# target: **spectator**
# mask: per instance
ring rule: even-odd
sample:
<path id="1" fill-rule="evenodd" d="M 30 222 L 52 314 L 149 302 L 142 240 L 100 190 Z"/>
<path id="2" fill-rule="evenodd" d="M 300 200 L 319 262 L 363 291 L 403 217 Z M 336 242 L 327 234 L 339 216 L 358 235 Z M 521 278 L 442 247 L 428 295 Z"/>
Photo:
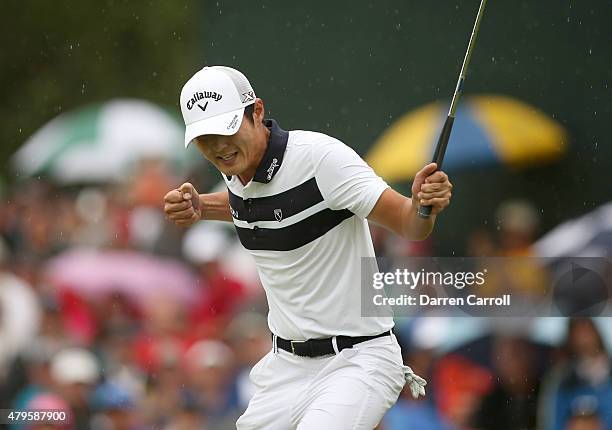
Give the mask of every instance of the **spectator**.
<path id="1" fill-rule="evenodd" d="M 59 396 L 55 394 L 45 393 L 41 393 L 33 398 L 28 404 L 26 408 L 28 410 L 38 410 L 64 412 L 67 419 L 61 421 L 41 423 L 36 423 L 26 427 L 26 430 L 66 430 L 79 429 L 81 428 L 76 426 L 73 420 L 72 412 L 67 402 Z"/>
<path id="2" fill-rule="evenodd" d="M 179 409 L 175 412 L 168 423 L 163 428 L 163 430 L 207 430 L 212 428 L 207 425 L 206 418 L 201 409 L 194 395 L 185 390 L 181 396 Z"/>
<path id="3" fill-rule="evenodd" d="M 191 329 L 198 338 L 214 337 L 223 331 L 245 298 L 245 292 L 242 284 L 227 274 L 222 268 L 220 260 L 231 242 L 221 226 L 201 224 L 188 233 L 183 244 L 183 252 L 191 262 L 197 266 L 199 274 L 200 298 L 194 307 L 191 316 Z M 203 242 L 207 246 L 202 246 Z"/>
<path id="4" fill-rule="evenodd" d="M 53 391 L 54 385 L 50 370 L 50 364 L 53 357 L 59 350 L 57 345 L 42 338 L 39 338 L 29 346 L 14 364 L 11 373 L 12 378 L 17 379 L 22 388 L 14 394 L 12 403 L 10 407 L 20 410 L 24 409 L 28 403 L 37 396 L 44 393 Z"/>
<path id="5" fill-rule="evenodd" d="M 91 430 L 136 430 L 142 428 L 137 423 L 136 416 L 134 410 L 136 405 L 130 393 L 124 388 L 116 383 L 106 382 L 96 388 L 93 394 L 92 401 L 92 406 L 96 413 L 92 418 L 91 425 Z"/>
<path id="6" fill-rule="evenodd" d="M 100 377 L 100 368 L 97 359 L 90 351 L 80 348 L 68 348 L 57 353 L 53 358 L 51 362 L 50 371 L 55 390 L 62 398 L 66 400 L 72 411 L 74 424 L 77 429 L 86 429 L 89 425 L 92 411 L 90 407 L 90 397 Z"/>
<path id="7" fill-rule="evenodd" d="M 12 274 L 0 271 L 0 382 L 7 376 L 7 371 L 14 358 L 32 341 L 38 329 L 40 321 L 40 310 L 38 298 L 31 286 Z"/>
<path id="8" fill-rule="evenodd" d="M 432 381 L 432 373 L 437 361 L 435 349 L 439 347 L 444 338 L 444 331 L 447 327 L 445 318 L 423 317 L 412 322 L 409 330 L 399 332 L 405 336 L 397 335 L 398 341 L 402 347 L 404 362 L 409 363 L 415 373 L 426 376 L 428 380 Z M 396 404 L 387 412 L 382 422 L 382 430 L 450 430 L 454 428 L 442 417 L 435 406 L 435 387 L 428 386 L 428 394 L 425 398 L 414 399 L 411 394 L 408 385 L 402 391 Z"/>
<path id="9" fill-rule="evenodd" d="M 531 248 L 539 227 L 539 214 L 530 202 L 519 200 L 509 200 L 502 203 L 496 211 L 497 225 L 496 250 L 492 252 L 490 237 L 483 231 L 474 232 L 468 244 L 470 255 L 481 256 L 481 255 L 510 257 L 511 258 L 498 259 L 493 263 L 488 264 L 486 283 L 477 291 L 482 297 L 498 296 L 511 293 L 514 306 L 529 306 L 549 292 L 550 281 L 548 272 L 541 264 L 531 257 L 533 253 Z"/>
<path id="10" fill-rule="evenodd" d="M 191 406 L 188 383 L 181 365 L 182 347 L 169 340 L 156 345 L 157 355 L 155 368 L 149 371 L 146 396 L 143 400 L 142 407 L 145 421 L 154 428 L 164 428 L 168 423 L 173 422 L 174 418 L 185 410 L 185 401 Z"/>
<path id="11" fill-rule="evenodd" d="M 526 339 L 519 337 L 502 336 L 495 339 L 491 354 L 491 359 L 493 363 L 497 377 L 493 389 L 483 397 L 475 417 L 474 424 L 475 429 L 492 430 L 519 430 L 536 428 L 537 400 L 539 385 L 535 367 L 535 358 L 533 349 Z"/>
<path id="12" fill-rule="evenodd" d="M 238 405 L 241 411 L 245 410 L 249 401 L 254 393 L 255 388 L 250 380 L 249 375 L 252 368 L 264 355 L 270 351 L 272 347 L 271 338 L 267 324 L 266 318 L 261 314 L 250 312 L 245 312 L 237 316 L 230 324 L 227 331 L 227 337 L 235 355 L 237 371 L 236 378 L 238 401 Z"/>
<path id="13" fill-rule="evenodd" d="M 597 407 L 593 407 L 599 420 L 605 424 L 603 428 L 607 430 L 612 430 L 612 364 L 601 335 L 592 319 L 582 318 L 568 319 L 568 328 L 565 346 L 566 359 L 557 365 L 548 375 L 540 404 L 541 410 L 542 428 L 553 430 L 562 430 L 568 426 L 593 425 L 593 421 L 572 420 L 578 399 L 592 398 Z"/>
<path id="14" fill-rule="evenodd" d="M 239 416 L 239 410 L 234 376 L 235 372 L 235 358 L 230 348 L 221 342 L 212 340 L 204 340 L 195 343 L 187 352 L 185 356 L 185 362 L 187 378 L 189 385 L 204 413 L 211 428 L 218 429 L 231 429 L 235 427 L 235 422 Z"/>
<path id="15" fill-rule="evenodd" d="M 500 250 L 503 255 L 518 256 L 524 256 L 531 255 L 530 248 L 536 236 L 539 226 L 539 215 L 531 203 L 523 200 L 509 200 L 502 203 L 498 208 L 496 214 L 499 236 L 499 242 Z"/>

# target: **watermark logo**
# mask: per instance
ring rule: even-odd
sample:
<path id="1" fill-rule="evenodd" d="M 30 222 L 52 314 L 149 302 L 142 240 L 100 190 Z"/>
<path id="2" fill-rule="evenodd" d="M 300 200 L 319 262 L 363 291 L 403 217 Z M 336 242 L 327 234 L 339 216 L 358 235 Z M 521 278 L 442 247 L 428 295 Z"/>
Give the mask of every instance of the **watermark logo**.
<path id="1" fill-rule="evenodd" d="M 363 317 L 380 316 L 412 317 L 433 311 L 442 316 L 519 317 L 569 316 L 595 317 L 600 316 L 612 316 L 612 280 L 609 275 L 612 271 L 612 261 L 606 258 L 590 257 L 574 257 L 561 260 L 533 257 L 499 257 L 477 258 L 452 257 L 438 258 L 413 257 L 399 260 L 363 258 L 361 270 L 362 313 Z"/>

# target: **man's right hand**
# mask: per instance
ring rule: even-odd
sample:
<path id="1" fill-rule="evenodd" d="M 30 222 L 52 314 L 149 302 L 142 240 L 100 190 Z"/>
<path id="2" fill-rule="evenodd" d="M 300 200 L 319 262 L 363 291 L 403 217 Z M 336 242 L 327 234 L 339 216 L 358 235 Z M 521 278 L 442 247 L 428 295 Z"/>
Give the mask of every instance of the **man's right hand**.
<path id="1" fill-rule="evenodd" d="M 168 219 L 173 220 L 178 226 L 185 227 L 190 226 L 200 220 L 202 215 L 199 194 L 191 183 L 184 183 L 182 186 L 167 193 L 164 198 L 164 211 Z"/>

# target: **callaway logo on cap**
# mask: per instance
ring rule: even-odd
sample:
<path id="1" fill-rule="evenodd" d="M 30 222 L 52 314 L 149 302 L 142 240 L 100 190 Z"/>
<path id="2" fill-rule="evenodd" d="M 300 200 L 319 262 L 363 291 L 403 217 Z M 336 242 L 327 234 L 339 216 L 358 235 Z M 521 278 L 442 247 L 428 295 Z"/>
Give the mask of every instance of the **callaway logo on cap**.
<path id="1" fill-rule="evenodd" d="M 256 96 L 247 78 L 239 71 L 229 67 L 221 66 L 205 67 L 196 73 L 184 86 L 181 92 L 180 99 L 181 110 L 186 127 L 185 136 L 185 146 L 187 147 L 192 140 L 199 136 L 209 134 L 232 135 L 237 132 L 241 124 L 245 107 L 255 102 Z"/>

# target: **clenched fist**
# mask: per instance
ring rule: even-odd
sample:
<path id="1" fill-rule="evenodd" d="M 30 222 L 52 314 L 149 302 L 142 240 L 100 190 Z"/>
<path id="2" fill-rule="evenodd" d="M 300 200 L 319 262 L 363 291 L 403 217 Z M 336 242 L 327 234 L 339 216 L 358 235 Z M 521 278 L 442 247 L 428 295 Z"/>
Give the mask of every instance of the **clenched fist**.
<path id="1" fill-rule="evenodd" d="M 182 186 L 167 193 L 164 198 L 164 211 L 168 219 L 173 220 L 178 226 L 185 227 L 190 226 L 201 219 L 201 207 L 198 193 L 191 183 L 184 183 Z"/>
<path id="2" fill-rule="evenodd" d="M 427 206 L 432 205 L 432 215 L 437 214 L 443 210 L 449 205 L 453 187 L 446 174 L 441 171 L 436 171 L 437 165 L 434 163 L 430 163 L 420 170 L 415 177 L 412 187 L 412 198 L 415 205 Z"/>

